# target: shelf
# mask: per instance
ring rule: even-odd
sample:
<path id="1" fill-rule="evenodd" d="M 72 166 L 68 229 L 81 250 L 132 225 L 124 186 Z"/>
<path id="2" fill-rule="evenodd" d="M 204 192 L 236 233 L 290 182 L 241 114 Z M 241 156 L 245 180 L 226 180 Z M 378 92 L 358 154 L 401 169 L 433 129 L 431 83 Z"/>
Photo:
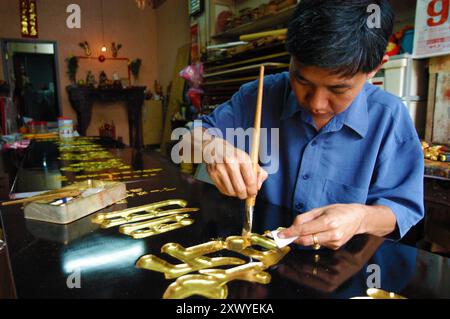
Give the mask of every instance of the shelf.
<path id="1" fill-rule="evenodd" d="M 280 52 L 282 53 L 273 54 L 250 59 L 237 62 L 235 62 L 214 67 L 208 68 L 207 71 L 210 72 L 231 67 L 236 67 L 238 66 L 256 62 L 263 61 L 273 61 L 273 59 L 284 58 L 288 57 L 288 60 L 290 56 L 288 52 Z"/>
<path id="2" fill-rule="evenodd" d="M 222 80 L 206 82 L 202 84 L 203 87 L 216 85 L 233 84 L 243 83 L 252 81 L 257 79 L 259 77 L 257 76 L 249 76 L 251 77 L 235 78 L 236 79 Z"/>
<path id="3" fill-rule="evenodd" d="M 252 49 L 234 54 L 236 55 L 222 57 L 211 60 L 205 62 L 205 68 L 209 68 L 224 64 L 231 63 L 247 59 L 258 57 L 264 55 L 282 52 L 286 52 L 285 46 L 285 42 L 275 42 Z"/>
<path id="4" fill-rule="evenodd" d="M 262 17 L 258 19 L 241 25 L 234 28 L 218 34 L 211 37 L 214 39 L 220 39 L 235 38 L 245 34 L 249 34 L 263 31 L 267 29 L 274 28 L 281 24 L 286 24 L 290 19 L 295 11 L 296 5 L 294 5 L 281 10 L 275 14 L 270 15 Z"/>
<path id="5" fill-rule="evenodd" d="M 256 68 L 248 70 L 252 71 L 256 71 L 250 73 L 254 73 L 250 75 L 248 71 L 246 74 L 242 74 L 241 77 L 221 78 L 214 80 L 210 81 L 206 81 L 202 83 L 202 87 L 206 88 L 207 87 L 221 85 L 223 86 L 228 85 L 238 85 L 258 79 L 258 75 L 253 74 L 260 68 Z M 289 70 L 289 64 L 285 64 L 279 63 L 278 65 L 274 65 L 270 68 L 266 68 L 266 75 Z M 239 71 L 242 72 L 244 71 Z"/>
<path id="6" fill-rule="evenodd" d="M 213 73 L 205 74 L 204 74 L 203 78 L 205 79 L 213 77 L 226 75 L 242 73 L 258 70 L 261 66 L 265 66 L 267 69 L 271 69 L 288 68 L 289 64 L 285 63 L 281 63 L 267 62 L 269 63 L 264 63 L 246 66 L 233 69 L 226 70 Z"/>

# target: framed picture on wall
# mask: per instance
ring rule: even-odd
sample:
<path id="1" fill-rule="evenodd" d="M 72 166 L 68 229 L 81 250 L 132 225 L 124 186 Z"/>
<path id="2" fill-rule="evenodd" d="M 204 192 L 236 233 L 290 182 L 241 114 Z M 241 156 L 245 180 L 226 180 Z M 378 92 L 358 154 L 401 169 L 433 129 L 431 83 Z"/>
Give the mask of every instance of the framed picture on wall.
<path id="1" fill-rule="evenodd" d="M 194 16 L 198 15 L 202 13 L 204 9 L 204 0 L 189 0 L 189 14 L 190 16 Z"/>

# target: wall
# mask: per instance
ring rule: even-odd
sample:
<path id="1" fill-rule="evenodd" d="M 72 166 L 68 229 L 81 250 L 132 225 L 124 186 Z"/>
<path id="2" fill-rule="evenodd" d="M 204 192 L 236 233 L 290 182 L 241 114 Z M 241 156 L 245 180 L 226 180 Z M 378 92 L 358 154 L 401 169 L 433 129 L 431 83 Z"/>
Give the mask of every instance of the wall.
<path id="1" fill-rule="evenodd" d="M 101 0 L 39 0 L 37 5 L 39 32 L 39 40 L 48 40 L 57 42 L 62 110 L 64 116 L 76 119 L 76 115 L 69 103 L 65 88 L 70 83 L 66 73 L 66 58 L 73 55 L 84 55 L 84 51 L 78 46 L 79 42 L 88 41 L 91 47 L 93 56 L 98 56 L 102 45 Z M 148 7 L 144 10 L 138 9 L 134 0 L 104 0 L 103 6 L 104 26 L 104 41 L 108 48 L 107 56 L 111 56 L 110 42 L 122 43 L 123 47 L 119 53 L 119 57 L 127 57 L 131 59 L 140 58 L 143 60 L 139 85 L 145 85 L 152 89 L 154 81 L 158 78 L 158 65 L 156 11 Z M 1 0 L 0 21 L 0 38 L 20 38 L 18 0 Z M 101 64 L 93 59 L 88 66 L 84 63 L 88 61 L 80 62 L 80 68 L 77 75 L 78 79 L 85 79 L 87 69 L 92 69 L 97 79 L 100 70 L 104 70 L 110 79 L 113 72 L 117 71 L 121 77 L 125 77 L 127 68 L 125 64 L 121 65 L 110 63 Z M 113 105 L 105 115 L 107 120 L 113 120 L 120 129 L 116 134 L 124 137 L 124 142 L 128 142 L 128 125 L 121 111 L 122 105 Z M 70 3 L 75 3 L 81 6 L 81 29 L 67 29 L 66 24 L 67 14 L 66 9 Z M 98 123 L 93 123 L 98 116 L 94 114 L 92 127 L 88 129 L 88 134 L 98 134 Z M 0 78 L 3 78 L 3 71 L 0 66 Z"/>
<path id="2" fill-rule="evenodd" d="M 239 14 L 239 11 L 247 8 L 251 8 L 251 9 L 259 7 L 262 4 L 267 4 L 271 1 L 267 0 L 237 0 L 236 2 L 235 0 L 236 6 L 236 13 Z"/>
<path id="3" fill-rule="evenodd" d="M 177 50 L 183 46 L 190 42 L 190 22 L 188 12 L 188 1 L 172 0 L 167 0 L 156 10 L 157 38 L 157 51 L 159 64 L 158 65 L 159 80 L 165 92 L 174 75 L 174 66 L 176 59 Z"/>
<path id="4" fill-rule="evenodd" d="M 398 31 L 402 29 L 405 25 L 415 25 L 416 4 L 416 0 L 396 0 L 390 2 L 394 10 L 396 15 L 396 19 L 394 29 L 394 31 Z"/>

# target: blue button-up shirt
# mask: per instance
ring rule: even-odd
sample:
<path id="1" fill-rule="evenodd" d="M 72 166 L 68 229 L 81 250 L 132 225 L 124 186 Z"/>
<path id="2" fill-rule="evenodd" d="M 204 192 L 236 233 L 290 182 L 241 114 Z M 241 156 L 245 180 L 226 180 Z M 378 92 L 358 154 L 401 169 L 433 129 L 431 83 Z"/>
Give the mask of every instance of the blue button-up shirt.
<path id="1" fill-rule="evenodd" d="M 276 149 L 270 143 L 279 143 L 279 152 L 271 153 L 272 161 L 279 161 L 279 169 L 271 174 L 264 184 L 258 196 L 273 204 L 291 208 L 296 214 L 306 212 L 312 209 L 336 203 L 357 203 L 371 205 L 383 205 L 389 207 L 397 218 L 397 232 L 391 237 L 400 238 L 424 216 L 423 198 L 423 178 L 424 162 L 420 141 L 406 107 L 398 98 L 372 85 L 367 83 L 349 107 L 343 112 L 336 116 L 318 132 L 310 114 L 299 105 L 290 86 L 289 74 L 287 72 L 265 77 L 261 128 L 279 129 L 279 141 L 271 141 L 271 136 L 261 139 L 261 148 Z M 212 114 L 202 117 L 202 126 L 206 128 L 218 128 L 226 138 L 226 128 L 241 128 L 245 129 L 253 127 L 258 82 L 244 84 L 230 100 L 217 108 Z M 245 148 L 248 153 L 248 145 Z"/>

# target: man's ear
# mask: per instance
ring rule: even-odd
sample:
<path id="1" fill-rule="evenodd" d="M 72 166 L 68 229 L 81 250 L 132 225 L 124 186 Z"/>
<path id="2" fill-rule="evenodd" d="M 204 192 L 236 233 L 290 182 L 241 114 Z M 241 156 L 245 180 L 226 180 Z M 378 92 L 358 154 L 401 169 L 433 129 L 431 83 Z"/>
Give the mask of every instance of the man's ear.
<path id="1" fill-rule="evenodd" d="M 390 57 L 389 55 L 385 54 L 380 64 L 376 69 L 371 72 L 367 74 L 368 78 L 368 79 L 372 79 L 379 70 L 381 69 L 383 65 L 389 61 Z"/>

